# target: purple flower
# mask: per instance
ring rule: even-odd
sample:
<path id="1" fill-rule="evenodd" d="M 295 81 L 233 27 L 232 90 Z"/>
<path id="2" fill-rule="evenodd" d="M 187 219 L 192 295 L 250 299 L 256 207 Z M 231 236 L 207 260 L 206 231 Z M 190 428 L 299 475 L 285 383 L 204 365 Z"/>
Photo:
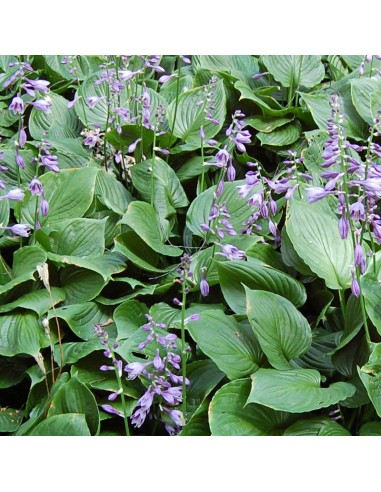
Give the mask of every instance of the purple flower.
<path id="1" fill-rule="evenodd" d="M 138 144 L 138 143 L 143 139 L 139 138 L 138 139 L 133 142 L 133 143 L 129 145 L 127 152 L 129 153 L 133 153 L 135 151 Z"/>
<path id="2" fill-rule="evenodd" d="M 350 225 L 348 220 L 345 215 L 345 213 L 343 213 L 343 214 L 339 220 L 338 225 L 339 232 L 340 236 L 342 239 L 346 239 L 348 237 L 348 233 L 350 228 Z"/>
<path id="3" fill-rule="evenodd" d="M 31 192 L 32 195 L 41 195 L 43 190 L 42 185 L 42 184 L 37 178 L 33 178 L 28 188 Z"/>
<path id="4" fill-rule="evenodd" d="M 230 162 L 230 164 L 227 169 L 227 177 L 230 182 L 234 181 L 236 176 L 236 172 L 234 167 Z"/>
<path id="5" fill-rule="evenodd" d="M 220 149 L 216 155 L 216 159 L 218 161 L 212 165 L 214 165 L 220 168 L 226 168 L 231 159 L 231 157 L 225 145 L 224 149 Z"/>
<path id="6" fill-rule="evenodd" d="M 87 105 L 91 108 L 94 108 L 101 100 L 105 98 L 105 96 L 99 96 L 101 97 L 95 96 L 90 96 L 92 97 L 88 97 L 86 100 Z"/>
<path id="7" fill-rule="evenodd" d="M 27 140 L 27 136 L 25 131 L 24 128 L 21 128 L 19 134 L 19 146 L 22 148 L 24 148 L 25 145 Z"/>
<path id="8" fill-rule="evenodd" d="M 2 197 L 0 197 L 0 200 L 7 198 L 7 199 L 20 202 L 24 199 L 25 194 L 23 190 L 16 188 L 17 189 L 10 190 L 7 194 Z"/>
<path id="9" fill-rule="evenodd" d="M 77 95 L 76 94 L 73 100 L 68 102 L 67 105 L 67 109 L 71 110 L 70 109 L 76 104 L 76 102 L 81 98 Z"/>
<path id="10" fill-rule="evenodd" d="M 46 113 L 50 112 L 52 104 L 51 101 L 50 97 L 46 96 L 47 97 L 42 98 L 30 103 L 32 105 L 38 110 L 42 112 Z"/>
<path id="11" fill-rule="evenodd" d="M 24 161 L 20 154 L 17 151 L 16 154 L 15 158 L 16 162 L 20 169 L 25 169 L 26 166 Z"/>
<path id="12" fill-rule="evenodd" d="M 46 217 L 48 215 L 49 209 L 49 205 L 45 197 L 43 197 L 40 208 L 41 213 L 43 217 Z"/>
<path id="13" fill-rule="evenodd" d="M 29 236 L 30 228 L 27 224 L 16 224 L 10 227 L 2 227 L 5 229 L 9 230 L 14 234 L 18 236 L 27 237 Z"/>
<path id="14" fill-rule="evenodd" d="M 308 199 L 308 203 L 313 203 L 324 198 L 330 194 L 334 193 L 334 191 L 327 191 L 323 188 L 319 187 L 309 187 L 311 188 L 306 188 L 306 194 Z"/>
<path id="15" fill-rule="evenodd" d="M 162 76 L 158 79 L 159 83 L 164 84 L 168 82 L 168 81 L 172 79 L 173 75 L 173 74 L 171 75 L 164 75 Z"/>
<path id="16" fill-rule="evenodd" d="M 20 94 L 17 95 L 17 96 L 13 98 L 9 107 L 9 111 L 10 109 L 15 115 L 18 114 L 23 114 L 24 110 L 24 103 L 21 97 L 20 98 Z"/>
<path id="17" fill-rule="evenodd" d="M 360 297 L 361 292 L 359 284 L 353 273 L 352 272 L 352 277 L 351 290 L 353 294 L 356 298 Z"/>
<path id="18" fill-rule="evenodd" d="M 33 97 L 35 96 L 34 91 L 38 91 L 43 94 L 49 91 L 48 85 L 49 87 L 50 83 L 51 82 L 44 80 L 36 80 L 26 79 L 27 83 L 23 84 L 22 87 Z M 32 91 L 31 92 L 30 87 L 32 87 Z"/>
<path id="19" fill-rule="evenodd" d="M 42 155 L 41 158 L 41 164 L 47 167 L 52 171 L 57 173 L 61 171 L 57 165 L 58 160 L 57 156 L 54 156 L 50 154 L 46 154 L 48 155 Z"/>
<path id="20" fill-rule="evenodd" d="M 102 405 L 101 404 L 101 408 L 106 412 L 112 414 L 114 414 L 120 417 L 124 418 L 124 417 L 123 413 L 117 410 L 110 405 L 106 404 Z"/>
<path id="21" fill-rule="evenodd" d="M 246 257 L 245 253 L 234 246 L 229 244 L 225 244 L 225 245 L 219 243 L 215 243 L 222 248 L 222 252 L 219 252 L 216 254 L 224 256 L 228 259 L 231 260 L 240 260 L 245 258 Z"/>
<path id="22" fill-rule="evenodd" d="M 209 294 L 209 285 L 205 277 L 205 268 L 203 268 L 201 272 L 200 290 L 203 297 L 207 297 Z"/>

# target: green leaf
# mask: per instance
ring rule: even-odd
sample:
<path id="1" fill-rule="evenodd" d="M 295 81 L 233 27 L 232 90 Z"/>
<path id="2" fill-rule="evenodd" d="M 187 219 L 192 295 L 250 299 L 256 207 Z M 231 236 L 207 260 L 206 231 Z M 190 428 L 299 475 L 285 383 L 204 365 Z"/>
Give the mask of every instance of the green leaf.
<path id="1" fill-rule="evenodd" d="M 215 310 L 201 312 L 200 320 L 189 322 L 188 327 L 189 333 L 204 353 L 214 361 L 218 368 L 222 371 L 232 380 L 244 377 L 251 374 L 259 368 L 260 359 L 258 345 L 251 330 L 240 324 L 232 317 L 227 316 L 221 311 Z"/>
<path id="2" fill-rule="evenodd" d="M 190 381 L 190 385 L 187 389 L 187 415 L 189 419 L 200 407 L 212 390 L 221 382 L 225 375 L 222 371 L 220 371 L 213 361 L 209 359 L 199 360 L 187 365 L 187 377 Z"/>
<path id="3" fill-rule="evenodd" d="M 79 303 L 89 301 L 95 298 L 100 293 L 104 286 L 105 282 L 101 275 L 95 272 L 81 268 L 68 266 L 62 270 L 61 277 L 61 286 L 64 290 L 66 295 L 66 303 Z"/>
<path id="4" fill-rule="evenodd" d="M 16 385 L 24 379 L 26 371 L 28 368 L 28 360 L 23 358 L 5 357 L 0 356 L 0 389 L 8 388 Z"/>
<path id="5" fill-rule="evenodd" d="M 212 435 L 217 436 L 258 436 L 283 435 L 283 429 L 289 425 L 292 421 L 287 413 L 277 412 L 259 405 L 251 403 L 247 404 L 247 400 L 250 390 L 250 379 L 243 379 L 228 383 L 216 392 L 210 404 L 209 411 L 209 422 Z"/>
<path id="6" fill-rule="evenodd" d="M 335 404 L 353 395 L 355 391 L 355 387 L 350 384 L 342 382 L 334 383 L 326 388 L 320 388 L 321 377 L 318 371 L 311 369 L 298 369 L 294 370 L 280 371 L 273 369 L 260 369 L 252 375 L 252 387 L 247 403 L 258 403 L 277 410 L 295 413 L 309 412 Z"/>
<path id="7" fill-rule="evenodd" d="M 34 311 L 39 317 L 40 317 L 52 308 L 52 303 L 55 305 L 65 300 L 65 293 L 62 289 L 55 287 L 51 287 L 51 297 L 46 289 L 42 289 L 28 293 L 20 297 L 15 301 L 0 306 L 0 313 L 5 313 L 17 308 L 22 308 Z"/>
<path id="8" fill-rule="evenodd" d="M 43 346 L 47 346 L 43 328 L 34 314 L 28 313 L 22 314 L 16 312 L 11 315 L 0 316 L 0 355 L 9 356 L 13 356 L 19 354 L 28 354 L 36 357 Z"/>
<path id="9" fill-rule="evenodd" d="M 359 435 L 362 436 L 381 436 L 381 422 L 369 422 L 363 425 L 362 425 L 359 431 Z"/>
<path id="10" fill-rule="evenodd" d="M 117 327 L 118 335 L 118 340 L 125 339 L 132 335 L 139 328 L 146 323 L 146 319 L 145 315 L 148 311 L 147 306 L 140 302 L 135 300 L 130 300 L 121 304 L 115 309 L 113 317 L 115 323 Z"/>
<path id="11" fill-rule="evenodd" d="M 291 124 L 275 130 L 269 133 L 257 133 L 256 137 L 259 139 L 262 145 L 277 146 L 283 146 L 290 145 L 298 140 L 301 133 L 301 129 L 299 125 L 294 124 Z"/>
<path id="12" fill-rule="evenodd" d="M 46 199 L 49 204 L 49 211 L 47 217 L 42 220 L 42 225 L 59 225 L 62 220 L 74 218 L 82 217 L 89 208 L 93 200 L 95 188 L 95 182 L 98 169 L 94 167 L 83 168 L 64 170 L 59 173 L 48 172 L 39 178 L 43 186 Z M 22 221 L 34 227 L 35 219 L 36 202 L 39 196 L 32 196 L 28 190 L 21 206 L 21 213 Z"/>
<path id="13" fill-rule="evenodd" d="M 187 423 L 185 427 L 184 426 L 178 436 L 211 436 L 208 420 L 208 415 L 209 401 L 205 400 L 195 412 L 192 416 Z"/>
<path id="14" fill-rule="evenodd" d="M 11 408 L 0 408 L 0 433 L 8 433 L 16 431 L 22 422 L 23 416 L 22 411 Z"/>
<path id="15" fill-rule="evenodd" d="M 92 435 L 98 434 L 99 428 L 99 414 L 97 404 L 95 398 L 90 390 L 82 383 L 78 381 L 77 377 L 73 375 L 69 382 L 63 385 L 50 404 L 47 416 L 48 418 L 54 415 L 77 413 L 85 415 L 87 425 Z"/>
<path id="16" fill-rule="evenodd" d="M 291 203 L 289 216 L 286 225 L 287 233 L 297 253 L 311 269 L 315 273 L 325 280 L 327 287 L 334 289 L 345 289 L 351 285 L 351 266 L 353 262 L 353 246 L 350 236 L 345 240 L 341 239 L 338 229 L 338 220 L 326 201 L 321 200 L 312 204 L 303 203 L 294 197 Z"/>
<path id="17" fill-rule="evenodd" d="M 29 436 L 90 436 L 89 428 L 86 422 L 86 416 L 79 413 L 64 413 L 66 414 L 55 415 L 47 418 L 40 423 L 30 432 Z"/>
<path id="18" fill-rule="evenodd" d="M 109 310 L 103 306 L 100 306 L 94 302 L 86 302 L 82 304 L 72 304 L 68 306 L 61 307 L 56 309 L 56 314 L 58 318 L 64 319 L 72 331 L 81 339 L 88 340 L 95 335 L 94 328 L 95 324 L 107 322 L 109 318 Z M 54 318 L 54 313 L 49 313 L 49 319 Z"/>
<path id="19" fill-rule="evenodd" d="M 324 66 L 321 61 L 320 56 L 310 55 L 269 55 L 265 56 L 262 56 L 262 60 L 271 74 L 285 87 L 293 86 L 294 87 L 303 86 L 308 88 L 313 87 L 323 80 L 325 73 Z"/>
<path id="20" fill-rule="evenodd" d="M 305 103 L 310 111 L 315 122 L 321 130 L 327 131 L 327 122 L 332 116 L 331 112 L 332 110 L 329 103 L 329 95 L 320 93 L 315 94 L 299 93 L 300 97 Z M 342 110 L 346 117 L 343 123 L 344 131 L 347 136 L 358 140 L 364 139 L 366 135 L 366 126 L 353 105 L 350 95 L 345 93 L 341 99 L 343 103 L 343 107 Z"/>
<path id="21" fill-rule="evenodd" d="M 286 429 L 284 435 L 287 436 L 349 436 L 351 435 L 349 431 L 337 423 L 331 420 L 327 417 L 317 417 L 315 418 L 299 420 Z"/>
<path id="22" fill-rule="evenodd" d="M 93 56 L 75 55 L 71 57 L 70 63 L 62 63 L 65 57 L 62 55 L 44 55 L 44 58 L 49 67 L 65 79 L 69 80 L 73 80 L 74 76 L 77 79 L 82 80 L 90 74 L 99 70 L 100 58 Z M 75 69 L 75 75 L 69 71 L 73 68 Z"/>
<path id="23" fill-rule="evenodd" d="M 68 255 L 84 257 L 95 255 L 102 255 L 105 248 L 105 243 L 104 239 L 105 233 L 105 223 L 107 218 L 99 220 L 93 219 L 81 218 L 79 219 L 72 219 L 64 220 L 55 226 L 55 230 L 49 235 L 51 247 L 53 252 L 59 255 Z"/>
<path id="24" fill-rule="evenodd" d="M 186 207 L 189 203 L 187 197 L 178 177 L 171 167 L 162 159 L 155 157 L 154 166 L 152 159 L 141 162 L 133 166 L 131 170 L 132 181 L 133 185 L 137 190 L 145 201 L 150 202 L 152 191 L 151 187 L 152 171 L 153 173 L 153 185 L 154 207 L 161 218 L 166 218 L 176 214 L 178 208 Z"/>
<path id="25" fill-rule="evenodd" d="M 216 262 L 219 277 L 219 281 L 225 299 L 230 308 L 236 313 L 242 314 L 246 314 L 246 296 L 244 286 L 254 289 L 273 292 L 288 299 L 297 307 L 302 306 L 306 300 L 306 294 L 304 286 L 296 280 L 288 275 L 275 269 L 265 265 L 252 258 L 248 258 L 248 261 L 237 260 L 233 260 L 226 262 Z"/>
<path id="26" fill-rule="evenodd" d="M 201 125 L 204 127 L 205 137 L 205 141 L 213 138 L 220 130 L 223 126 L 226 114 L 226 98 L 223 81 L 219 80 L 214 87 L 213 104 L 217 109 L 212 110 L 212 116 L 220 123 L 216 125 L 205 119 L 205 115 L 203 105 L 197 105 L 198 101 L 204 100 L 205 92 L 203 88 L 196 88 L 181 94 L 178 99 L 176 118 L 175 115 L 176 101 L 171 102 L 167 110 L 167 115 L 169 127 L 173 129 L 173 134 L 187 143 L 193 143 L 197 149 L 201 147 L 201 141 L 199 133 Z"/>
<path id="27" fill-rule="evenodd" d="M 285 118 L 272 118 L 261 115 L 255 115 L 244 120 L 247 126 L 250 126 L 263 133 L 271 133 L 276 129 L 284 126 L 291 122 L 294 118 L 293 116 Z"/>
<path id="28" fill-rule="evenodd" d="M 301 313 L 286 299 L 276 294 L 259 290 L 250 290 L 245 287 L 247 299 L 247 315 L 254 332 L 260 344 L 262 349 L 267 356 L 271 365 L 277 369 L 286 370 L 290 368 L 290 361 L 304 353 L 310 348 L 312 341 L 312 335 L 310 327 L 307 321 Z"/>
<path id="29" fill-rule="evenodd" d="M 126 213 L 123 216 L 121 222 L 129 225 L 140 238 L 151 248 L 155 251 L 163 255 L 172 256 L 180 256 L 183 251 L 178 247 L 170 245 L 165 245 L 164 243 L 168 238 L 168 233 L 169 223 L 165 219 L 161 219 L 152 206 L 145 202 L 135 201 L 130 203 Z"/>
<path id="30" fill-rule="evenodd" d="M 27 246 L 20 248 L 14 253 L 12 279 L 7 283 L 3 285 L 0 285 L 0 294 L 7 292 L 16 286 L 29 280 L 34 280 L 34 272 L 36 271 L 37 267 L 42 265 L 46 262 L 47 256 L 43 250 L 37 246 Z"/>
<path id="31" fill-rule="evenodd" d="M 118 214 L 123 215 L 126 211 L 128 206 L 132 199 L 132 197 L 128 190 L 114 177 L 103 170 L 100 170 L 97 175 L 96 182 L 95 193 L 98 199 L 108 208 Z"/>
<path id="32" fill-rule="evenodd" d="M 307 352 L 293 360 L 292 366 L 298 368 L 296 367 L 311 369 L 315 369 L 329 376 L 332 376 L 336 369 L 332 362 L 330 355 L 337 347 L 337 343 L 340 338 L 340 333 L 336 332 L 332 333 L 322 329 L 318 328 L 312 331 L 312 343 Z"/>
<path id="33" fill-rule="evenodd" d="M 63 355 L 63 364 L 74 364 L 81 359 L 94 352 L 98 350 L 104 350 L 104 346 L 102 346 L 98 338 L 95 338 L 91 338 L 84 342 L 75 342 L 63 343 L 61 347 L 56 344 L 54 348 L 54 359 L 58 365 L 61 365 L 61 348 Z M 94 329 L 93 332 L 94 335 Z"/>
<path id="34" fill-rule="evenodd" d="M 358 369 L 358 373 L 367 391 L 369 397 L 376 411 L 378 416 L 381 417 L 381 343 L 373 344 L 373 350 L 370 356 L 368 363 Z"/>
<path id="35" fill-rule="evenodd" d="M 371 102 L 372 94 L 376 92 L 381 93 L 381 81 L 373 78 L 360 78 L 356 79 L 351 79 L 351 90 L 352 100 L 355 107 L 357 111 L 360 115 L 365 121 L 368 125 L 373 126 L 374 123 L 373 118 L 374 118 L 371 107 Z"/>
<path id="36" fill-rule="evenodd" d="M 375 326 L 379 334 L 381 334 L 381 284 L 379 278 L 372 273 L 368 273 L 361 277 L 361 291 L 365 301 L 365 305 L 366 311 L 370 319 Z M 378 254 L 377 259 L 381 258 Z"/>
<path id="37" fill-rule="evenodd" d="M 135 231 L 128 231 L 121 234 L 115 238 L 115 245 L 114 252 L 118 252 L 122 254 L 139 267 L 150 272 L 158 272 L 160 273 L 166 270 L 158 267 L 160 257 L 159 257 L 158 253 L 148 246 Z M 156 234 L 160 234 L 160 231 L 156 231 Z"/>
<path id="38" fill-rule="evenodd" d="M 29 120 L 29 131 L 32 137 L 36 140 L 40 140 L 44 138 L 50 138 L 59 140 L 63 137 L 76 137 L 81 129 L 81 125 L 74 112 L 68 110 L 67 107 L 68 101 L 61 96 L 51 91 L 49 94 L 51 101 L 51 110 L 48 112 L 42 112 L 34 108 L 32 109 Z M 46 130 L 49 133 L 46 135 Z"/>
<path id="39" fill-rule="evenodd" d="M 111 280 L 111 276 L 117 273 L 124 271 L 126 267 L 126 263 L 123 256 L 119 253 L 111 252 L 106 251 L 104 255 L 93 255 L 85 257 L 71 256 L 63 256 L 52 253 L 47 254 L 48 258 L 54 262 L 63 265 L 67 264 L 76 266 L 99 273 L 103 278 L 105 282 Z"/>
<path id="40" fill-rule="evenodd" d="M 259 73 L 259 67 L 257 59 L 249 55 L 200 55 L 192 57 L 192 64 L 197 68 L 204 68 L 224 73 L 230 73 L 234 78 L 247 83 L 252 83 L 252 76 Z"/>

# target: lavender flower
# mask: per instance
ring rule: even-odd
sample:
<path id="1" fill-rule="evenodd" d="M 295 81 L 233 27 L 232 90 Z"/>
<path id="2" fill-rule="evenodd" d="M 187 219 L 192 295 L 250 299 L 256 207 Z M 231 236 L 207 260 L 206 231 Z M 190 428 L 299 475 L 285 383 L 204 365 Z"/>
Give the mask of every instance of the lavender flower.
<path id="1" fill-rule="evenodd" d="M 43 190 L 42 184 L 36 177 L 32 179 L 28 188 L 31 192 L 32 195 L 36 195 L 40 196 L 42 194 Z"/>
<path id="2" fill-rule="evenodd" d="M 201 294 L 203 297 L 207 297 L 209 294 L 209 285 L 206 279 L 206 268 L 202 268 L 201 273 L 200 290 Z"/>
<path id="3" fill-rule="evenodd" d="M 27 237 L 29 236 L 30 228 L 27 224 L 15 224 L 15 225 L 8 227 L 1 227 L 4 229 L 10 230 L 13 234 L 18 236 Z"/>
<path id="4" fill-rule="evenodd" d="M 52 105 L 51 100 L 49 96 L 46 96 L 46 97 L 39 99 L 34 102 L 30 102 L 31 106 L 32 105 L 38 110 L 45 113 L 49 113 L 51 111 L 51 107 Z"/>
<path id="5" fill-rule="evenodd" d="M 1 197 L 0 196 L 0 200 L 7 199 L 20 202 L 23 201 L 25 195 L 24 191 L 18 188 L 11 190 L 5 195 Z"/>
<path id="6" fill-rule="evenodd" d="M 9 107 L 9 111 L 10 109 L 15 115 L 18 114 L 23 114 L 24 112 L 24 104 L 23 100 L 20 96 L 20 94 L 17 94 L 17 96 L 13 98 Z"/>
<path id="7" fill-rule="evenodd" d="M 216 254 L 224 256 L 228 259 L 231 260 L 240 260 L 245 258 L 246 257 L 245 253 L 234 246 L 229 244 L 225 244 L 225 245 L 219 243 L 215 243 L 222 248 L 222 252 L 217 252 Z"/>
<path id="8" fill-rule="evenodd" d="M 133 142 L 133 143 L 129 145 L 127 152 L 128 153 L 133 153 L 135 151 L 138 144 L 138 143 L 143 139 L 139 138 L 138 139 Z"/>

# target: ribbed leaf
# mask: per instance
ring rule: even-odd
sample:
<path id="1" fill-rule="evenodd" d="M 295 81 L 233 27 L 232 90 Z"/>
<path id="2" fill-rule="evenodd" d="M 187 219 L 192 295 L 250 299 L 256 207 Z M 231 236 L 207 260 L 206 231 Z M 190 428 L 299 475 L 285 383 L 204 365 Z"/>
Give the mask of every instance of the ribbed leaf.
<path id="1" fill-rule="evenodd" d="M 249 288 L 272 292 L 288 299 L 298 308 L 305 303 L 306 298 L 306 294 L 304 286 L 292 277 L 271 267 L 267 266 L 252 258 L 248 258 L 248 261 L 237 260 L 233 260 L 226 262 L 216 262 L 221 288 L 225 299 L 229 306 L 235 313 L 246 314 L 246 296 L 244 286 Z"/>
<path id="2" fill-rule="evenodd" d="M 209 422 L 212 434 L 215 436 L 258 436 L 283 435 L 283 429 L 292 423 L 293 417 L 286 413 L 278 412 L 260 405 L 251 403 L 247 404 L 247 400 L 250 390 L 250 379 L 243 379 L 228 383 L 217 392 L 210 403 L 209 412 Z"/>
<path id="3" fill-rule="evenodd" d="M 320 56 L 310 55 L 270 55 L 266 56 L 262 56 L 262 61 L 273 76 L 278 81 L 285 87 L 289 87 L 293 85 L 294 87 L 301 86 L 310 88 L 318 84 L 323 78 L 325 74 L 324 66 L 320 60 Z"/>
<path id="4" fill-rule="evenodd" d="M 311 330 L 307 321 L 301 313 L 286 299 L 274 293 L 257 290 L 250 290 L 246 288 L 247 304 L 247 315 L 256 336 L 257 337 L 262 349 L 267 356 L 272 366 L 281 370 L 287 370 L 291 368 L 288 362 L 304 353 L 310 348 L 312 341 L 312 335 Z"/>
<path id="5" fill-rule="evenodd" d="M 202 312 L 199 320 L 188 323 L 188 331 L 197 344 L 200 346 L 201 350 L 213 360 L 219 369 L 223 371 L 231 380 L 241 378 L 251 374 L 258 369 L 258 365 L 260 362 L 260 350 L 258 350 L 258 344 L 251 330 L 240 324 L 232 317 L 226 316 L 222 311 L 214 310 Z"/>
<path id="6" fill-rule="evenodd" d="M 344 400 L 353 395 L 355 391 L 355 387 L 348 383 L 340 382 L 331 384 L 328 388 L 320 388 L 321 377 L 318 371 L 310 369 L 302 369 L 296 370 L 280 371 L 273 369 L 260 369 L 252 375 L 252 387 L 247 403 L 258 403 L 280 411 L 287 411 L 293 413 L 298 413 L 307 412 L 330 406 Z"/>
<path id="7" fill-rule="evenodd" d="M 300 136 L 301 131 L 300 126 L 294 124 L 291 124 L 275 130 L 269 133 L 262 133 L 264 132 L 257 133 L 256 137 L 259 139 L 262 145 L 277 146 L 283 146 L 290 145 L 298 140 Z"/>
<path id="8" fill-rule="evenodd" d="M 85 415 L 77 413 L 67 413 L 51 416 L 44 420 L 35 427 L 33 429 L 29 435 L 34 436 L 90 436 L 90 432 L 87 424 Z"/>
<path id="9" fill-rule="evenodd" d="M 334 289 L 345 289 L 351 285 L 351 266 L 353 262 L 353 246 L 350 236 L 345 240 L 341 239 L 338 230 L 338 220 L 326 201 L 321 200 L 312 204 L 304 203 L 294 198 L 291 204 L 289 217 L 286 223 L 287 233 L 297 253 L 311 269 L 315 273 L 325 280 L 327 287 Z"/>

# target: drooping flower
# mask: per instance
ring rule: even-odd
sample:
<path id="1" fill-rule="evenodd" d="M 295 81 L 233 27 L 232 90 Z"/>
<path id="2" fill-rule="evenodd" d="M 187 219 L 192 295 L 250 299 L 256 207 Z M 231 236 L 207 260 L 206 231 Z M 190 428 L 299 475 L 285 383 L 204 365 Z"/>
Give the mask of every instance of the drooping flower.
<path id="1" fill-rule="evenodd" d="M 10 105 L 9 108 L 15 115 L 18 114 L 23 114 L 24 112 L 24 108 L 25 108 L 23 99 L 20 96 L 20 94 L 17 94 L 12 100 Z"/>
<path id="2" fill-rule="evenodd" d="M 224 244 L 216 243 L 218 246 L 222 248 L 222 252 L 217 252 L 216 254 L 224 256 L 228 259 L 231 260 L 240 260 L 245 258 L 246 257 L 245 252 L 232 245 L 228 244 L 222 245 Z"/>
<path id="3" fill-rule="evenodd" d="M 29 236 L 30 228 L 27 224 L 16 224 L 12 226 L 3 227 L 3 229 L 5 229 L 10 230 L 13 234 L 18 236 L 27 237 Z"/>

